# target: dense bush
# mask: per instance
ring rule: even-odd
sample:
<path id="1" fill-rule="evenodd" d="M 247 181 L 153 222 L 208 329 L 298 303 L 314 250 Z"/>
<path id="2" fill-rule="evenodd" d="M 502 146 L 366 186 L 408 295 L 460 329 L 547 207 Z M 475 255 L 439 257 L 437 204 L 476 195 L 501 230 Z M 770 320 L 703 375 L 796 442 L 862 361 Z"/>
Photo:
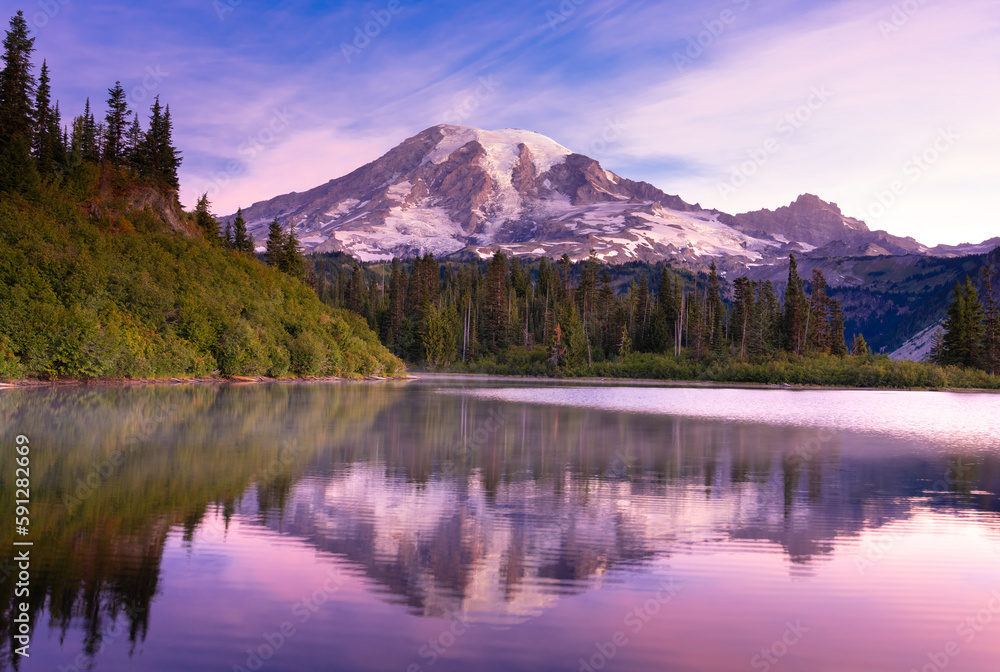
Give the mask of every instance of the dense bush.
<path id="1" fill-rule="evenodd" d="M 208 243 L 199 233 L 184 235 L 168 229 L 153 211 L 131 212 L 98 189 L 98 174 L 84 172 L 66 180 L 72 188 L 43 185 L 41 196 L 30 201 L 18 196 L 0 198 L 0 377 L 145 378 L 203 376 L 216 372 L 226 375 L 392 375 L 403 371 L 402 363 L 381 346 L 362 319 L 323 305 L 305 283 L 262 264 L 253 257 Z"/>

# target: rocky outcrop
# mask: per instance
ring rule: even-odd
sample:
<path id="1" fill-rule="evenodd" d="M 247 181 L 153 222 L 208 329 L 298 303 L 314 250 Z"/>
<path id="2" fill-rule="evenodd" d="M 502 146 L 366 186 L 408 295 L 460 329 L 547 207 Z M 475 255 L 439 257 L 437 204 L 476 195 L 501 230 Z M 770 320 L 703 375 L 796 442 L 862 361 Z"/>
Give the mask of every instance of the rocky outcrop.
<path id="1" fill-rule="evenodd" d="M 807 252 L 820 255 L 847 255 L 872 256 L 891 254 L 925 253 L 928 249 L 911 238 L 894 236 L 884 231 L 871 231 L 863 221 L 845 216 L 836 203 L 829 203 L 812 194 L 802 194 L 792 204 L 772 210 L 766 209 L 720 218 L 734 228 L 756 237 L 768 238 L 787 243 L 794 242 L 821 249 Z"/>

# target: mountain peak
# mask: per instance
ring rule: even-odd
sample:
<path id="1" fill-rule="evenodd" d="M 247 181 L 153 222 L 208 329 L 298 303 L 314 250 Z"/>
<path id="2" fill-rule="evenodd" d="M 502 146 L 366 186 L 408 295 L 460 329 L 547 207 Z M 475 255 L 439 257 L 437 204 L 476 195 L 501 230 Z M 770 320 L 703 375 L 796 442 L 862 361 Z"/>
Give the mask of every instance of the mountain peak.
<path id="1" fill-rule="evenodd" d="M 554 165 L 560 163 L 573 152 L 546 136 L 535 132 L 518 129 L 487 130 L 465 126 L 443 124 L 431 128 L 423 133 L 437 130 L 442 136 L 435 148 L 427 157 L 426 162 L 438 164 L 448 159 L 453 152 L 471 142 L 478 142 L 484 149 L 489 158 L 504 175 L 508 175 L 520 157 L 519 149 L 522 145 L 528 147 L 539 174 L 547 172 Z"/>

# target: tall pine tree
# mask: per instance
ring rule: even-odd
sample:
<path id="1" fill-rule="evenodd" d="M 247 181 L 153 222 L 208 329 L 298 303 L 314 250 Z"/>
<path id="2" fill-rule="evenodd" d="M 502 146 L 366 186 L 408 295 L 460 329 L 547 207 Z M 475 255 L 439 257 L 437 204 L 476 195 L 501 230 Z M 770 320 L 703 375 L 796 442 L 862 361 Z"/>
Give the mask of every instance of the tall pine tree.
<path id="1" fill-rule="evenodd" d="M 989 266 L 984 266 L 981 272 L 985 302 L 984 310 L 983 333 L 981 356 L 981 365 L 990 375 L 995 375 L 1000 368 L 1000 313 L 994 293 L 993 286 L 993 268 Z"/>
<path id="2" fill-rule="evenodd" d="M 254 251 L 254 242 L 251 234 L 248 232 L 241 208 L 238 208 L 237 213 L 232 225 L 232 248 L 243 253 L 252 254 Z"/>
<path id="3" fill-rule="evenodd" d="M 105 122 L 102 159 L 111 165 L 120 166 L 125 164 L 126 156 L 126 134 L 129 117 L 128 105 L 126 95 L 120 81 L 116 81 L 115 86 L 108 90 L 109 96 L 107 102 L 108 110 L 105 117 Z"/>
<path id="4" fill-rule="evenodd" d="M 980 362 L 980 350 L 984 333 L 982 308 L 975 288 L 968 276 L 964 284 L 956 284 L 953 299 L 948 309 L 947 318 L 944 325 L 943 348 L 941 363 L 972 367 L 978 366 Z"/>
<path id="5" fill-rule="evenodd" d="M 265 263 L 280 269 L 284 262 L 284 258 L 286 251 L 286 237 L 278 221 L 277 215 L 269 225 L 265 254 Z"/>
<path id="6" fill-rule="evenodd" d="M 35 92 L 35 80 L 32 73 L 31 54 L 34 49 L 34 38 L 28 37 L 28 28 L 22 12 L 18 11 L 12 19 L 4 40 L 3 69 L 0 73 L 0 192 L 14 192 L 29 193 L 38 187 L 39 177 L 36 165 L 31 156 L 34 126 L 32 103 Z"/>
<path id="7" fill-rule="evenodd" d="M 34 135 L 32 148 L 38 171 L 42 175 L 52 174 L 56 169 L 56 162 L 57 146 L 61 140 L 61 136 L 52 106 L 50 80 L 47 62 L 43 60 L 35 99 L 34 120 Z"/>
<path id="8" fill-rule="evenodd" d="M 214 244 L 221 244 L 221 236 L 218 222 L 209 210 L 211 205 L 208 199 L 207 192 L 197 202 L 194 214 L 196 224 L 202 231 L 207 241 Z"/>
<path id="9" fill-rule="evenodd" d="M 801 352 L 804 338 L 804 326 L 805 316 L 803 312 L 804 293 L 802 281 L 797 272 L 797 265 L 794 255 L 790 253 L 789 260 L 789 270 L 784 299 L 783 341 L 786 350 L 797 354 Z"/>
<path id="10" fill-rule="evenodd" d="M 35 93 L 36 82 L 32 72 L 31 55 L 34 50 L 34 38 L 29 36 L 28 25 L 21 10 L 11 19 L 3 44 L 3 56 L 4 66 L 0 74 L 0 149 L 6 147 L 14 137 L 20 135 L 31 144 L 34 125 L 32 103 Z"/>

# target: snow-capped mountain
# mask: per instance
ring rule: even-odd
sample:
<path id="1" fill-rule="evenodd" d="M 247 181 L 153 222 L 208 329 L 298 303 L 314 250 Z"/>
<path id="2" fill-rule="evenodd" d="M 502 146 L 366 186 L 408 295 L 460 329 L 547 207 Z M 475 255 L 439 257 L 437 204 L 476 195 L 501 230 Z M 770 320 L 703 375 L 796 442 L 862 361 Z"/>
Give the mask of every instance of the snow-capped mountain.
<path id="1" fill-rule="evenodd" d="M 289 194 L 255 204 L 243 212 L 256 241 L 264 241 L 268 224 L 276 215 L 284 226 L 293 224 L 305 248 L 320 251 L 345 251 L 365 261 L 432 252 L 441 256 L 465 250 L 486 257 L 499 248 L 513 254 L 585 257 L 592 248 L 608 262 L 676 256 L 736 256 L 752 261 L 781 247 L 780 241 L 756 239 L 720 221 L 720 213 L 691 205 L 644 182 L 630 181 L 602 168 L 597 161 L 574 152 L 537 133 L 520 130 L 487 131 L 466 127 L 446 125 L 432 127 L 402 143 L 384 156 L 346 176 L 306 192 Z"/>
<path id="2" fill-rule="evenodd" d="M 305 192 L 288 194 L 255 204 L 243 211 L 249 228 L 260 246 L 266 238 L 268 225 L 276 216 L 285 228 L 293 224 L 305 249 L 323 252 L 342 251 L 366 261 L 415 256 L 429 251 L 439 257 L 462 252 L 487 257 L 498 249 L 514 255 L 584 258 L 592 249 L 606 262 L 653 261 L 665 258 L 707 265 L 709 259 L 721 259 L 728 268 L 755 268 L 785 259 L 790 252 L 819 257 L 906 255 L 958 256 L 982 245 L 926 247 L 914 240 L 868 229 L 864 222 L 843 215 L 837 206 L 806 193 L 787 207 L 732 215 L 692 205 L 645 182 L 631 181 L 601 167 L 596 160 L 576 153 L 537 133 L 515 129 L 489 131 L 454 125 L 438 125 L 411 137 L 377 160 L 345 176 Z"/>

